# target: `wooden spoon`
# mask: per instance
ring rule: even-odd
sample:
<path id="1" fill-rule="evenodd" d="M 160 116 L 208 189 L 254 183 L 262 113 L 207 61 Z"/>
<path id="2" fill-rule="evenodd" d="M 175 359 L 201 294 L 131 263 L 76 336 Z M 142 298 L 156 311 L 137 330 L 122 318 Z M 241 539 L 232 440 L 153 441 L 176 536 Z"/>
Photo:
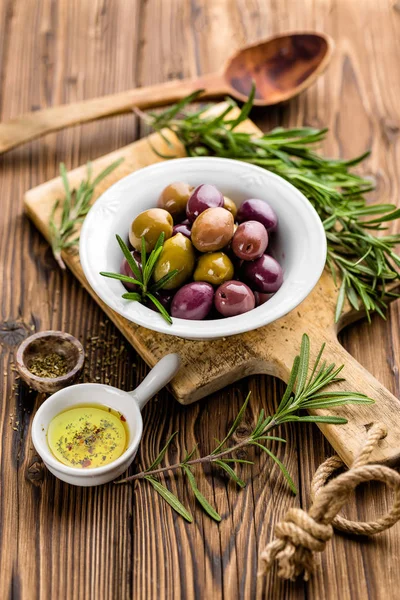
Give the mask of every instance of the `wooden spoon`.
<path id="1" fill-rule="evenodd" d="M 0 153 L 48 133 L 70 126 L 95 120 L 105 117 L 131 111 L 133 106 L 142 109 L 147 109 L 165 105 L 178 101 L 197 89 L 201 88 L 205 89 L 202 99 L 215 99 L 229 95 L 241 101 L 245 101 L 251 89 L 252 81 L 256 82 L 256 94 L 254 104 L 258 106 L 267 106 L 285 101 L 297 95 L 313 83 L 324 70 L 330 61 L 334 47 L 334 42 L 328 35 L 311 32 L 303 32 L 280 35 L 242 48 L 231 57 L 220 71 L 192 79 L 176 80 L 67 105 L 62 105 L 22 115 L 0 124 Z"/>

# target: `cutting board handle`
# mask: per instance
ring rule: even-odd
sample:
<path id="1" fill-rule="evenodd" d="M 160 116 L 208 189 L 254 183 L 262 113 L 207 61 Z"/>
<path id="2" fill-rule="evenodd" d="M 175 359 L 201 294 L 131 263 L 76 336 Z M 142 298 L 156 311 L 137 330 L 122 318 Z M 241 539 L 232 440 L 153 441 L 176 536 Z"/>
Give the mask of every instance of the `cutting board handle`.
<path id="1" fill-rule="evenodd" d="M 381 442 L 371 457 L 371 461 L 382 462 L 393 465 L 400 462 L 400 401 L 353 357 L 348 353 L 338 341 L 329 341 L 326 347 L 325 358 L 330 362 L 334 362 L 338 365 L 344 364 L 343 375 L 345 381 L 336 385 L 341 388 L 366 394 L 375 400 L 375 405 L 347 405 L 336 409 L 337 413 L 348 418 L 348 424 L 343 426 L 321 425 L 324 434 L 346 463 L 350 465 L 364 440 L 366 432 L 377 419 L 387 428 L 387 435 Z M 340 438 L 340 447 L 335 441 Z"/>
<path id="2" fill-rule="evenodd" d="M 309 335 L 311 340 L 310 365 L 314 362 L 322 343 L 326 343 L 323 358 L 329 364 L 334 362 L 336 366 L 345 365 L 342 374 L 345 381 L 335 384 L 335 389 L 363 393 L 375 400 L 375 404 L 365 405 L 345 405 L 327 410 L 314 410 L 311 414 L 344 416 L 349 422 L 345 425 L 318 424 L 320 428 L 335 450 L 349 467 L 365 438 L 366 432 L 372 424 L 378 420 L 386 427 L 388 432 L 373 454 L 371 460 L 392 465 L 400 462 L 400 401 L 348 353 L 339 342 L 333 329 L 318 328 L 318 324 L 313 324 L 312 330 L 303 329 Z M 279 377 L 285 381 L 288 379 L 294 358 L 299 351 L 302 332 L 294 331 L 284 334 L 280 333 L 252 349 L 256 367 L 253 372 L 263 372 Z"/>

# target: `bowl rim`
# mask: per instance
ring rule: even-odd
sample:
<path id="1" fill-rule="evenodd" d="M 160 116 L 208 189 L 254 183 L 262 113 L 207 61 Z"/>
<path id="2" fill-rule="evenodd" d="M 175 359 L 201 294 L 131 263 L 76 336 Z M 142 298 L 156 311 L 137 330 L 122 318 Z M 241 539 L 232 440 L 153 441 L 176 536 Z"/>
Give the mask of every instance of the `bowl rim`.
<path id="1" fill-rule="evenodd" d="M 32 422 L 31 435 L 34 447 L 46 465 L 50 465 L 54 470 L 67 475 L 72 475 L 81 478 L 92 478 L 109 472 L 116 469 L 128 460 L 137 450 L 141 440 L 143 432 L 143 419 L 138 405 L 130 393 L 110 385 L 98 383 L 82 383 L 59 390 L 53 394 L 43 402 L 36 412 Z M 122 395 L 124 394 L 129 395 L 131 400 L 130 409 L 136 413 L 135 416 L 137 425 L 137 429 L 127 447 L 119 457 L 106 465 L 87 469 L 66 465 L 55 458 L 51 451 L 47 441 L 43 442 L 40 438 L 39 429 L 44 426 L 40 421 L 42 414 L 50 404 L 59 403 L 59 409 L 57 414 L 74 407 L 74 403 L 68 406 L 60 396 L 74 393 L 74 389 L 81 386 L 91 386 L 94 388 L 102 389 L 105 387 L 110 388 Z M 47 431 L 50 421 L 46 419 L 46 439 L 47 437 Z M 93 401 L 93 406 L 97 406 L 100 404 Z M 75 404 L 82 404 L 78 400 Z"/>
<path id="2" fill-rule="evenodd" d="M 139 169 L 122 178 L 107 189 L 97 200 L 88 213 L 82 226 L 79 249 L 82 268 L 90 286 L 101 300 L 116 312 L 128 320 L 148 329 L 161 333 L 194 340 L 201 340 L 221 338 L 239 334 L 262 327 L 283 317 L 299 305 L 309 294 L 317 283 L 325 267 L 327 247 L 325 231 L 318 215 L 308 199 L 293 185 L 278 175 L 256 165 L 232 159 L 217 157 L 185 157 L 162 161 Z M 98 271 L 90 263 L 88 248 L 88 233 L 99 209 L 107 205 L 109 198 L 119 196 L 128 181 L 140 180 L 149 176 L 156 177 L 159 172 L 167 171 L 172 166 L 196 163 L 210 165 L 219 169 L 234 169 L 236 173 L 239 168 L 253 174 L 269 178 L 287 189 L 296 200 L 313 228 L 313 233 L 316 239 L 313 255 L 314 269 L 307 271 L 307 281 L 302 292 L 285 305 L 284 310 L 277 308 L 274 315 L 269 312 L 259 312 L 256 319 L 254 314 L 261 306 L 246 314 L 254 316 L 251 322 L 242 315 L 214 320 L 195 321 L 173 318 L 173 324 L 169 325 L 161 316 L 150 309 L 146 318 L 137 313 L 133 315 L 125 309 L 130 301 L 116 302 L 112 291 L 105 285 L 101 285 L 96 279 Z"/>

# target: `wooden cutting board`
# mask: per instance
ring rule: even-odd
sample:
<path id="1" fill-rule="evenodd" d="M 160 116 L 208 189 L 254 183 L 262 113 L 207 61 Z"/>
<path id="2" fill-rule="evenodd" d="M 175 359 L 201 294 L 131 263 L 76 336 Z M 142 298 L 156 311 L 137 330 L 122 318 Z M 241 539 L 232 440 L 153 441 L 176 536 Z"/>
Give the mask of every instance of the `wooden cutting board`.
<path id="1" fill-rule="evenodd" d="M 370 425 L 378 420 L 387 426 L 388 434 L 374 454 L 375 460 L 393 464 L 400 461 L 400 402 L 339 345 L 337 333 L 346 324 L 363 316 L 347 307 L 339 324 L 333 324 L 338 290 L 328 272 L 324 272 L 314 290 L 300 306 L 285 317 L 265 327 L 237 336 L 206 342 L 185 340 L 151 331 L 129 322 L 111 310 L 98 298 L 85 279 L 77 254 L 65 254 L 63 258 L 70 269 L 149 365 L 153 366 L 161 357 L 170 352 L 177 352 L 182 356 L 183 367 L 171 383 L 171 391 L 182 405 L 192 403 L 229 384 L 251 374 L 264 373 L 273 375 L 286 381 L 295 356 L 299 350 L 302 333 L 309 333 L 312 345 L 311 353 L 314 358 L 322 343 L 326 342 L 325 359 L 338 365 L 345 363 L 344 375 L 347 381 L 337 386 L 366 394 L 377 400 L 374 405 L 345 406 L 329 411 L 315 411 L 315 414 L 337 414 L 348 418 L 348 425 L 337 426 L 321 424 L 320 428 L 334 448 L 347 464 L 351 463 Z M 184 150 L 172 134 L 167 133 L 173 147 L 169 147 L 157 133 L 93 161 L 93 170 L 95 175 L 119 157 L 124 157 L 124 161 L 96 190 L 95 200 L 112 184 L 133 171 L 161 160 L 152 150 L 150 144 L 165 154 L 185 155 Z M 45 237 L 49 239 L 48 219 L 55 200 L 63 197 L 63 187 L 59 177 L 28 191 L 25 195 L 25 211 Z M 68 173 L 71 187 L 77 186 L 86 174 L 86 167 L 82 166 Z M 259 129 L 249 120 L 240 126 L 243 131 L 259 133 Z M 213 112 L 219 112 L 226 105 L 220 104 L 213 108 Z"/>

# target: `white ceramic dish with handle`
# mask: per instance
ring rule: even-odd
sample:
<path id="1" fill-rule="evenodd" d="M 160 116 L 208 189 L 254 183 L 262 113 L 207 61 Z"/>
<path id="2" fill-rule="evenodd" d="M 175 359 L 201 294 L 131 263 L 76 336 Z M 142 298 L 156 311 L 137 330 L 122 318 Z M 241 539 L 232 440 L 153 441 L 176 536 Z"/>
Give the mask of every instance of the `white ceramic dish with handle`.
<path id="1" fill-rule="evenodd" d="M 80 260 L 86 277 L 95 292 L 108 306 L 127 319 L 149 329 L 183 338 L 204 340 L 225 337 L 258 328 L 282 317 L 301 303 L 315 286 L 324 268 L 326 257 L 326 236 L 320 219 L 308 200 L 302 193 L 284 179 L 259 167 L 235 160 L 212 157 L 172 159 L 144 168 L 129 175 L 110 187 L 96 202 L 85 219 L 80 236 Z M 231 198 L 239 206 L 245 199 L 258 198 L 268 202 L 277 214 L 279 223 L 274 242 L 274 255 L 283 268 L 284 280 L 280 289 L 269 301 L 257 308 L 242 315 L 215 320 L 195 321 L 174 318 L 171 326 L 160 315 L 137 302 L 121 299 L 125 289 L 120 281 L 106 278 L 100 275 L 100 271 L 119 272 L 122 255 L 115 236 L 119 234 L 123 239 L 127 239 L 130 224 L 140 212 L 156 206 L 159 195 L 166 186 L 174 181 L 185 181 L 194 186 L 204 183 L 214 184 L 225 195 Z"/>
<path id="2" fill-rule="evenodd" d="M 135 458 L 142 435 L 143 424 L 141 415 L 141 411 L 148 401 L 173 378 L 179 369 L 181 361 L 177 354 L 169 354 L 160 360 L 136 389 L 129 393 L 109 385 L 94 383 L 84 383 L 67 387 L 55 393 L 43 402 L 36 413 L 32 425 L 32 440 L 36 450 L 51 473 L 63 481 L 78 486 L 92 486 L 104 484 L 115 479 L 126 471 Z M 121 413 L 125 418 L 129 433 L 129 439 L 126 449 L 118 459 L 104 466 L 92 468 L 78 468 L 65 465 L 55 458 L 50 449 L 47 438 L 48 427 L 52 419 L 60 413 L 77 406 L 95 406 L 102 405 L 113 409 Z"/>

